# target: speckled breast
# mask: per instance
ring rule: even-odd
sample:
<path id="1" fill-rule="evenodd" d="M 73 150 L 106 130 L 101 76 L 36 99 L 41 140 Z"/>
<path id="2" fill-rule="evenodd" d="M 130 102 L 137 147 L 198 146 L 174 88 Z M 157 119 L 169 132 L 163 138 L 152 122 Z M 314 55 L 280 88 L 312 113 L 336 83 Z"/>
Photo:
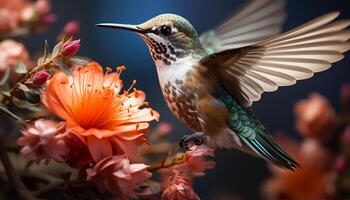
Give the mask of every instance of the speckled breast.
<path id="1" fill-rule="evenodd" d="M 198 114 L 196 110 L 195 101 L 195 97 L 193 93 L 186 88 L 181 80 L 176 80 L 175 83 L 171 84 L 170 82 L 164 85 L 162 89 L 164 97 L 171 111 L 183 122 L 189 127 L 195 131 L 201 131 L 201 127 L 198 118 Z"/>

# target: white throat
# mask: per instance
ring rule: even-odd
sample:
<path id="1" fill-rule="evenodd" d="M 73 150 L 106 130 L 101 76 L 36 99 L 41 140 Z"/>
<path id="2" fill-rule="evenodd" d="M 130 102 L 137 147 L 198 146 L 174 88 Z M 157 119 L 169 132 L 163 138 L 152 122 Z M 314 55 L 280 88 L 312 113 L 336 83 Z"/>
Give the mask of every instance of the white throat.
<path id="1" fill-rule="evenodd" d="M 177 60 L 170 65 L 166 65 L 163 61 L 159 60 L 155 61 L 155 63 L 157 70 L 159 81 L 162 89 L 163 89 L 164 85 L 168 83 L 174 83 L 177 81 L 185 81 L 186 75 L 193 67 L 193 66 L 197 61 L 191 55 L 185 56 L 187 57 L 177 59 Z"/>

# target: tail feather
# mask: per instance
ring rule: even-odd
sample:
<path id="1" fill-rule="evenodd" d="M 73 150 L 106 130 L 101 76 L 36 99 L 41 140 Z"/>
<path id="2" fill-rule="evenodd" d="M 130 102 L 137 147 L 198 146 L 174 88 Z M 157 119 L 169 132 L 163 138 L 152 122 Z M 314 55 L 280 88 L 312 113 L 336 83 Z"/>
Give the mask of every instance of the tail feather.
<path id="1" fill-rule="evenodd" d="M 271 136 L 264 132 L 260 132 L 256 133 L 256 137 L 253 139 L 249 139 L 241 137 L 242 140 L 254 151 L 262 157 L 268 160 L 269 160 L 276 165 L 280 167 L 285 168 L 292 170 L 297 169 L 295 168 L 300 168 L 300 164 L 291 156 L 282 149 L 279 144 L 278 144 L 273 140 Z"/>

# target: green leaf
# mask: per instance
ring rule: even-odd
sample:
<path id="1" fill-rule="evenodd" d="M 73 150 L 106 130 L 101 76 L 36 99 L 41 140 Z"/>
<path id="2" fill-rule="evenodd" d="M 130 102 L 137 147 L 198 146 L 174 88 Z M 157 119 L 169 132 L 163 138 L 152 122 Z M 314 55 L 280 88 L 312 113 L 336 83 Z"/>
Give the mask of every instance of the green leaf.
<path id="1" fill-rule="evenodd" d="M 56 56 L 57 54 L 61 52 L 62 48 L 62 42 L 60 42 L 56 44 L 52 52 L 52 56 Z"/>
<path id="2" fill-rule="evenodd" d="M 19 83 L 18 85 L 18 89 L 19 89 L 25 92 L 31 92 L 31 91 L 26 85 Z"/>
<path id="3" fill-rule="evenodd" d="M 48 42 L 49 41 L 45 40 L 44 53 L 44 57 L 43 55 L 44 59 L 45 61 L 48 55 L 49 47 Z"/>
<path id="4" fill-rule="evenodd" d="M 27 68 L 23 62 L 21 61 L 19 61 L 16 66 L 16 67 L 15 71 L 19 74 L 23 74 L 27 73 Z"/>
<path id="5" fill-rule="evenodd" d="M 57 59 L 54 61 L 54 65 L 55 65 L 62 71 L 66 74 L 68 75 L 72 75 L 72 73 L 71 69 L 64 64 L 61 59 Z"/>
<path id="6" fill-rule="evenodd" d="M 87 58 L 75 56 L 75 57 L 70 58 L 70 62 L 74 65 L 85 65 L 89 63 L 90 62 L 92 61 L 88 59 Z"/>
<path id="7" fill-rule="evenodd" d="M 39 58 L 37 62 L 38 67 L 39 66 L 41 65 L 45 62 L 45 58 L 43 56 Z"/>
<path id="8" fill-rule="evenodd" d="M 0 79 L 0 84 L 1 86 L 7 83 L 8 80 L 10 76 L 11 71 L 10 67 L 8 67 L 5 72 L 1 80 Z"/>

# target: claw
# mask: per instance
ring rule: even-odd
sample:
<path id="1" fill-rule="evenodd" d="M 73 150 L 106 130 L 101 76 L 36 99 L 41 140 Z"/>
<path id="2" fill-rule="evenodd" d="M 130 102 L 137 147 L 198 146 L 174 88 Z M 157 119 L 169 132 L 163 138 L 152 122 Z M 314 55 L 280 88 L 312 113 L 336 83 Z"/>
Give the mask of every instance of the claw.
<path id="1" fill-rule="evenodd" d="M 191 135 L 185 135 L 184 138 L 183 136 L 179 142 L 179 146 L 181 151 L 184 152 L 190 150 L 190 146 L 191 147 L 194 145 L 200 146 L 201 145 L 204 143 L 204 134 L 201 132 L 197 132 Z"/>

